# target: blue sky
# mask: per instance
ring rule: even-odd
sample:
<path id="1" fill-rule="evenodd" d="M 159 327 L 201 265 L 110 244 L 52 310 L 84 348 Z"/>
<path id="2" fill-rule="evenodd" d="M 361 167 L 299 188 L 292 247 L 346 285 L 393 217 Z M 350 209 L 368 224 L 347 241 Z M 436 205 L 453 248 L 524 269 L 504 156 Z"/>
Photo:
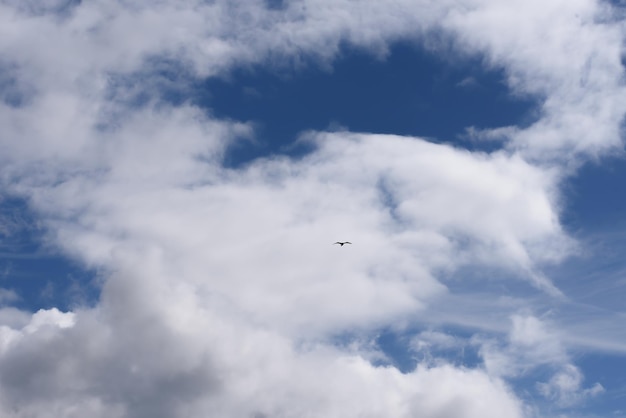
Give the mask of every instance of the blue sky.
<path id="1" fill-rule="evenodd" d="M 344 46 L 330 68 L 313 64 L 302 69 L 256 66 L 237 69 L 226 78 L 210 79 L 201 85 L 198 103 L 208 107 L 218 116 L 253 121 L 258 124 L 257 133 L 258 147 L 242 147 L 239 154 L 232 157 L 234 162 L 266 152 L 274 152 L 290 145 L 302 130 L 347 129 L 351 131 L 422 136 L 437 142 L 453 143 L 461 147 L 474 148 L 475 144 L 462 140 L 467 127 L 485 128 L 529 123 L 533 118 L 532 112 L 537 104 L 529 97 L 513 97 L 509 94 L 502 71 L 484 69 L 478 57 L 459 57 L 440 56 L 410 43 L 404 42 L 391 45 L 387 56 L 380 58 L 364 51 Z"/>
<path id="2" fill-rule="evenodd" d="M 0 1 L 0 121 L 5 128 L 0 137 L 0 416 L 195 417 L 207 416 L 294 417 L 585 417 L 626 417 L 626 333 L 624 329 L 626 201 L 621 190 L 626 177 L 622 131 L 626 103 L 623 78 L 623 11 L 618 4 L 590 0 L 539 2 L 457 1 L 256 1 L 122 2 L 71 2 Z M 342 247 L 331 244 L 339 239 L 354 242 Z"/>

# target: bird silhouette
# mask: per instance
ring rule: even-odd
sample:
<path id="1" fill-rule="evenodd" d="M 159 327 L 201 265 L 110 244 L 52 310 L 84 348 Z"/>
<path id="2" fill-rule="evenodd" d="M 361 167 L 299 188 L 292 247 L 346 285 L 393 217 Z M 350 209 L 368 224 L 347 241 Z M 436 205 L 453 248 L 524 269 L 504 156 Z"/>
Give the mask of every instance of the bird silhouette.
<path id="1" fill-rule="evenodd" d="M 339 244 L 341 246 L 345 245 L 346 244 L 353 244 L 350 242 L 336 242 L 332 245 Z"/>

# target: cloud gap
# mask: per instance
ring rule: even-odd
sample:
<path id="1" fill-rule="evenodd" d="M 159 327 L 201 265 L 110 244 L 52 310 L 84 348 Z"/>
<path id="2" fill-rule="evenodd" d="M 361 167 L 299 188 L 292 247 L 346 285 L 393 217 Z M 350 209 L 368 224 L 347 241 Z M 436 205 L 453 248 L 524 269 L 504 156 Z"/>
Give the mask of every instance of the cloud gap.
<path id="1" fill-rule="evenodd" d="M 369 53 L 345 46 L 330 71 L 306 68 L 294 74 L 278 75 L 260 65 L 233 71 L 226 79 L 217 77 L 208 79 L 194 101 L 219 117 L 255 122 L 258 140 L 234 151 L 231 158 L 236 161 L 239 154 L 244 162 L 256 157 L 283 153 L 288 143 L 304 129 L 325 130 L 334 126 L 355 131 L 421 136 L 473 150 L 495 150 L 501 147 L 494 143 L 467 142 L 459 139 L 466 128 L 471 126 L 484 128 L 529 123 L 520 114 L 531 114 L 536 105 L 534 100 L 512 97 L 502 80 L 503 75 L 500 71 L 485 70 L 478 59 L 463 58 L 459 61 L 439 61 L 418 46 L 407 42 L 398 42 L 391 45 L 389 54 L 384 58 L 375 58 Z M 475 88 L 469 89 L 456 85 L 468 71 L 478 80 Z M 438 115 L 446 112 L 455 112 L 445 119 Z M 331 92 L 339 97 L 327 103 Z M 456 125 L 450 125 L 449 120 L 454 120 Z"/>

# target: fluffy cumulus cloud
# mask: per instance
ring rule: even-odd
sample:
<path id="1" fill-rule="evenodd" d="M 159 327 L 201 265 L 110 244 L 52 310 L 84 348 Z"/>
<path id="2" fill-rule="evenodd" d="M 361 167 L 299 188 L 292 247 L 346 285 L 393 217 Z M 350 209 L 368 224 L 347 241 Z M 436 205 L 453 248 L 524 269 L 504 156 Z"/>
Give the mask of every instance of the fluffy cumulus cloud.
<path id="1" fill-rule="evenodd" d="M 583 154 L 599 155 L 621 145 L 620 130 L 626 103 L 622 100 L 624 88 L 620 75 L 622 71 L 621 57 L 623 30 L 619 21 L 620 14 L 606 2 L 581 1 L 553 1 L 548 4 L 537 1 L 506 3 L 486 1 L 468 2 L 468 7 L 452 9 L 442 25 L 457 33 L 463 45 L 473 51 L 478 49 L 486 52 L 486 61 L 492 65 L 506 68 L 509 85 L 520 94 L 536 96 L 542 101 L 539 120 L 528 128 L 508 133 L 512 148 L 522 151 L 528 158 L 551 161 L 571 160 Z"/>
<path id="2" fill-rule="evenodd" d="M 414 337 L 413 348 L 478 344 L 484 364 L 473 369 L 430 360 L 403 374 L 392 365 L 369 360 L 386 357 L 365 340 L 380 328 L 426 318 L 435 303 L 451 291 L 445 278 L 468 267 L 487 267 L 558 300 L 562 292 L 540 272 L 543 265 L 564 259 L 575 247 L 559 224 L 559 183 L 579 159 L 618 149 L 620 122 L 626 106 L 620 60 L 622 27 L 609 5 L 591 0 L 545 2 L 451 1 L 149 1 L 5 1 L 0 1 L 0 152 L 2 188 L 25 198 L 47 229 L 46 241 L 87 267 L 98 269 L 104 278 L 100 300 L 94 306 L 65 313 L 52 309 L 30 314 L 6 307 L 0 310 L 0 415 L 10 417 L 197 417 L 205 416 L 292 417 L 525 417 L 529 412 L 507 380 L 546 362 L 559 367 L 551 379 L 537 384 L 537 392 L 565 407 L 601 391 L 600 386 L 583 389 L 581 372 L 572 364 L 559 334 L 533 315 L 513 315 L 510 332 L 496 341 L 486 338 L 467 343 L 433 330 Z M 256 64 L 299 68 L 314 59 L 330 66 L 344 42 L 384 57 L 390 44 L 404 38 L 444 54 L 479 54 L 487 66 L 503 69 L 512 92 L 539 100 L 538 119 L 527 127 L 500 127 L 507 139 L 501 150 L 490 153 L 470 152 L 412 137 L 346 132 L 305 132 L 299 139 L 313 149 L 301 158 L 266 157 L 234 170 L 222 164 L 229 146 L 255 131 L 246 121 L 219 120 L 204 108 L 164 100 L 159 91 L 170 88 L 187 89 L 185 81 L 226 74 L 235 67 Z M 346 237 L 359 244 L 338 250 L 329 243 Z M 181 80 L 172 88 L 162 71 L 174 71 Z M 19 296 L 2 290 L 3 304 Z M 353 334 L 350 345 L 336 341 Z M 473 132 L 487 138 L 494 132 Z"/>

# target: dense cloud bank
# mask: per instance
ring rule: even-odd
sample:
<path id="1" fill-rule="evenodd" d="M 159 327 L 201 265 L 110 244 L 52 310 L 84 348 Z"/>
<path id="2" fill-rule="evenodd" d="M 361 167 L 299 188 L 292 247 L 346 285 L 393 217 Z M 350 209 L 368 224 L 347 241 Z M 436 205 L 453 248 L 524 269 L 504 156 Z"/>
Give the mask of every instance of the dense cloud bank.
<path id="1" fill-rule="evenodd" d="M 563 294 L 542 272 L 542 265 L 559 262 L 576 248 L 559 223 L 560 181 L 585 160 L 620 150 L 620 124 L 626 106 L 620 57 L 624 32 L 618 13 L 607 4 L 588 0 L 540 2 L 456 1 L 150 1 L 5 1 L 0 2 L 0 157 L 3 188 L 26 199 L 46 229 L 48 243 L 103 276 L 102 297 L 95 306 L 64 313 L 52 308 L 31 314 L 5 307 L 0 318 L 0 415 L 8 417 L 182 417 L 218 416 L 281 417 L 532 417 L 533 407 L 516 394 L 507 380 L 548 363 L 554 374 L 537 386 L 537 393 L 565 408 L 602 392 L 602 385 L 586 385 L 552 324 L 528 312 L 521 300 L 510 301 L 505 334 L 474 336 L 482 364 L 470 369 L 441 360 L 418 363 L 414 370 L 401 374 L 375 343 L 376 330 L 399 324 L 437 324 L 429 315 L 433 305 L 451 292 L 444 279 L 468 267 L 496 271 L 556 300 Z M 297 140 L 310 144 L 312 151 L 299 159 L 276 156 L 258 159 L 237 170 L 222 165 L 229 145 L 255 132 L 247 121 L 220 120 L 190 103 L 174 104 L 162 98 L 161 90 L 174 87 L 184 93 L 192 80 L 226 74 L 235 67 L 253 64 L 300 68 L 310 62 L 331 66 L 343 44 L 368 50 L 381 59 L 397 40 L 409 40 L 439 54 L 482 56 L 487 67 L 503 69 L 511 92 L 538 100 L 537 120 L 529 126 L 470 131 L 476 140 L 503 140 L 499 152 L 471 152 L 411 137 L 345 132 L 304 132 Z M 414 337 L 415 352 L 461 344 L 449 335 L 427 332 Z M 356 244 L 340 251 L 329 244 L 346 237 Z M 177 71 L 176 85 L 161 74 L 163 69 Z M 491 331 L 502 331 L 502 321 L 494 324 Z"/>

